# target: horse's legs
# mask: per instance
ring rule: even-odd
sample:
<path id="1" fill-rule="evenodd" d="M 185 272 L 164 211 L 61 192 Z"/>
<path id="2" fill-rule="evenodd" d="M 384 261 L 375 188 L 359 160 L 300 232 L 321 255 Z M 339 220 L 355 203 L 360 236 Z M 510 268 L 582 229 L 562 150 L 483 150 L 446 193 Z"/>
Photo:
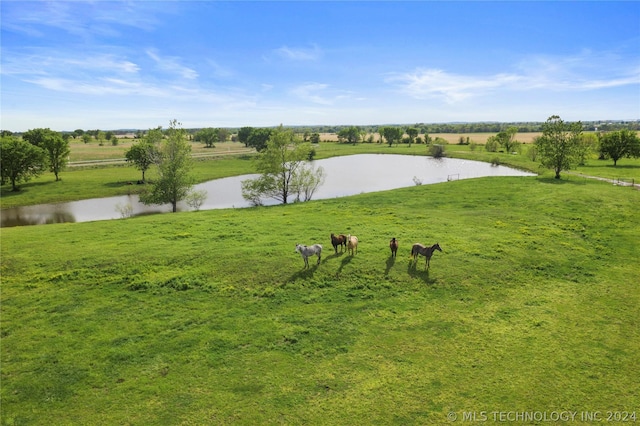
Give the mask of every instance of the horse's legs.
<path id="1" fill-rule="evenodd" d="M 317 264 L 318 266 L 321 262 L 321 255 L 319 252 L 318 257 Z"/>

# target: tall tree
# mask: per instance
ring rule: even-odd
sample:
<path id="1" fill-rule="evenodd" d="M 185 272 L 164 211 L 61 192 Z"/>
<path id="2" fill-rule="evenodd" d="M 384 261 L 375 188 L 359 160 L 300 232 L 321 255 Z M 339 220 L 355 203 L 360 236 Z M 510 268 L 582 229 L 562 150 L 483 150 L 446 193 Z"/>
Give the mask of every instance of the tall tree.
<path id="1" fill-rule="evenodd" d="M 561 171 L 571 169 L 575 163 L 579 160 L 579 151 L 578 149 L 579 139 L 582 132 L 582 122 L 565 123 L 559 116 L 555 115 L 548 118 L 546 122 L 542 125 L 542 135 L 534 140 L 538 151 L 538 155 L 543 166 L 554 170 L 556 179 L 560 179 L 560 175 Z"/>
<path id="2" fill-rule="evenodd" d="M 141 194 L 140 199 L 144 204 L 162 204 L 171 203 L 172 211 L 176 213 L 178 202 L 186 198 L 192 190 L 195 180 L 190 174 L 192 166 L 191 153 L 191 147 L 187 140 L 186 132 L 176 120 L 172 120 L 166 134 L 166 138 L 162 143 L 157 160 L 158 172 L 159 176 L 151 190 Z"/>
<path id="3" fill-rule="evenodd" d="M 381 127 L 379 130 L 380 135 L 386 140 L 390 147 L 395 143 L 398 144 L 401 140 L 404 132 L 402 128 L 398 127 L 392 127 Z"/>
<path id="4" fill-rule="evenodd" d="M 490 136 L 491 142 L 495 142 L 501 146 L 506 153 L 510 153 L 514 151 L 518 144 L 518 140 L 515 140 L 515 136 L 519 129 L 515 126 L 511 126 L 506 129 L 499 132 L 494 136 Z"/>
<path id="5" fill-rule="evenodd" d="M 406 132 L 409 138 L 409 146 L 411 146 L 415 141 L 419 133 L 419 130 L 415 127 L 408 127 L 405 132 Z"/>
<path id="6" fill-rule="evenodd" d="M 263 197 L 276 199 L 284 204 L 289 202 L 291 195 L 304 196 L 305 200 L 309 199 L 323 178 L 323 172 L 310 170 L 306 165 L 311 146 L 296 137 L 292 130 L 280 127 L 273 131 L 271 136 L 267 142 L 266 147 L 260 154 L 256 161 L 257 171 L 261 174 L 258 178 L 242 181 L 242 188 L 243 197 L 255 204 L 260 204 Z"/>
<path id="7" fill-rule="evenodd" d="M 266 147 L 268 141 L 272 134 L 272 129 L 266 128 L 255 128 L 249 133 L 247 144 L 251 147 L 255 148 L 259 152 L 263 151 Z"/>
<path id="8" fill-rule="evenodd" d="M 44 150 L 28 142 L 16 138 L 12 136 L 6 136 L 1 138 L 0 143 L 0 168 L 2 185 L 8 180 L 12 186 L 12 191 L 19 191 L 18 183 L 28 181 L 33 177 L 40 175 L 46 166 L 46 154 Z"/>
<path id="9" fill-rule="evenodd" d="M 60 134 L 54 134 L 52 137 L 45 139 L 44 148 L 47 153 L 50 171 L 54 173 L 57 182 L 59 180 L 59 174 L 66 166 L 69 159 L 70 149 L 68 140 L 64 140 Z"/>
<path id="10" fill-rule="evenodd" d="M 207 148 L 215 148 L 215 143 L 219 141 L 219 129 L 210 128 L 206 128 L 202 129 L 195 134 L 194 139 L 196 141 L 204 143 Z"/>
<path id="11" fill-rule="evenodd" d="M 249 146 L 248 143 L 248 139 L 254 127 L 250 127 L 246 126 L 239 129 L 238 134 L 238 141 L 242 143 L 247 147 Z"/>
<path id="12" fill-rule="evenodd" d="M 150 129 L 145 136 L 143 136 L 140 142 L 133 144 L 129 150 L 125 154 L 127 162 L 131 163 L 142 172 L 142 182 L 145 182 L 145 173 L 157 160 L 159 156 L 158 146 L 163 137 L 162 128 L 157 128 L 155 129 Z"/>
<path id="13" fill-rule="evenodd" d="M 360 139 L 362 133 L 360 128 L 356 126 L 350 126 L 341 129 L 338 133 L 338 140 L 341 142 L 356 144 Z"/>
<path id="14" fill-rule="evenodd" d="M 23 135 L 23 139 L 36 146 L 45 150 L 47 155 L 49 168 L 54 174 L 57 182 L 59 179 L 59 174 L 64 168 L 68 162 L 68 157 L 70 153 L 69 141 L 64 139 L 61 134 L 47 128 L 38 128 L 29 130 Z"/>
<path id="15" fill-rule="evenodd" d="M 616 166 L 618 160 L 625 157 L 629 158 L 634 157 L 640 157 L 640 140 L 636 131 L 633 131 L 626 129 L 599 134 L 600 152 L 601 158 L 605 159 L 609 158 L 614 161 L 614 166 Z"/>

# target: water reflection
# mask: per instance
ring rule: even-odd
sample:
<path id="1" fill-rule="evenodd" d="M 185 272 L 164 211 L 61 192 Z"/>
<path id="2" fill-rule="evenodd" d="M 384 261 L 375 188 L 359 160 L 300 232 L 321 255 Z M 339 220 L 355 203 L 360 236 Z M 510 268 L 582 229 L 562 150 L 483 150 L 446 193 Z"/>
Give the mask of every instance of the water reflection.
<path id="1" fill-rule="evenodd" d="M 445 158 L 439 159 L 421 156 L 410 156 L 390 154 L 361 154 L 349 156 L 337 157 L 315 161 L 313 166 L 325 168 L 325 182 L 316 192 L 313 199 L 325 199 L 412 186 L 417 183 L 428 184 L 444 182 L 452 180 L 491 176 L 530 176 L 534 174 L 509 168 L 476 161 Z M 137 195 L 128 195 L 55 204 L 48 204 L 7 209 L 1 211 L 1 227 L 6 227 L 68 222 L 82 222 L 115 219 L 123 217 L 168 212 L 172 211 L 170 206 L 147 206 L 139 202 Z M 244 175 L 214 180 L 197 185 L 195 189 L 207 191 L 207 198 L 201 207 L 202 210 L 247 207 L 251 204 L 243 199 L 241 193 L 241 182 L 258 175 Z M 185 211 L 190 209 L 183 203 L 178 203 L 178 211 Z M 276 204 L 274 200 L 265 200 L 265 205 Z"/>

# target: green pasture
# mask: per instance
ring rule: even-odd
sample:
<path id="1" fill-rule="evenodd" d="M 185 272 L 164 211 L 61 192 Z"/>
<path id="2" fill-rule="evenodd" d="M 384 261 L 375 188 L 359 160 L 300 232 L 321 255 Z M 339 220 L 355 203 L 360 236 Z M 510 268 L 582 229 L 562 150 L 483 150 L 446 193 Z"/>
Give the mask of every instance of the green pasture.
<path id="1" fill-rule="evenodd" d="M 640 412 L 640 362 L 639 219 L 640 191 L 591 180 L 572 179 L 557 181 L 545 175 L 538 177 L 481 178 L 282 206 L 178 213 L 90 223 L 62 224 L 1 229 L 1 370 L 2 425 L 102 425 L 303 424 L 308 425 L 451 424 L 452 412 L 461 424 L 465 412 L 523 411 Z M 439 243 L 445 251 L 435 253 L 427 272 L 422 258 L 414 268 L 407 258 L 412 242 Z M 330 232 L 356 234 L 360 240 L 358 255 L 335 254 L 329 242 Z M 322 263 L 305 271 L 294 244 L 324 244 Z M 388 240 L 394 236 L 401 242 L 397 260 L 389 257 Z M 63 173 L 63 184 L 70 182 L 73 170 Z"/>
<path id="2" fill-rule="evenodd" d="M 12 192 L 10 184 L 0 187 L 0 204 L 2 208 L 123 195 L 140 192 L 142 187 L 135 184 L 141 177 L 141 172 L 129 165 L 104 165 L 100 166 L 66 168 L 60 175 L 61 180 L 56 182 L 52 173 L 47 173 L 20 186 L 20 192 Z M 481 144 L 473 151 L 469 145 L 451 145 L 445 146 L 447 156 L 502 164 L 546 175 L 548 171 L 540 168 L 538 163 L 531 161 L 525 153 L 530 145 L 522 145 L 520 154 L 496 153 L 487 152 Z M 224 177 L 251 173 L 255 172 L 250 153 L 205 159 L 197 159 L 194 164 L 193 173 L 198 182 Z M 367 153 L 386 153 L 416 155 L 427 155 L 427 147 L 421 144 L 390 146 L 384 144 L 368 143 L 353 145 L 324 142 L 315 147 L 317 159 L 343 155 Z M 588 160 L 586 166 L 579 167 L 572 172 L 614 179 L 621 179 L 640 181 L 640 159 L 622 159 L 615 168 L 612 161 L 600 161 L 593 157 Z M 93 146 L 87 147 L 77 142 L 71 145 L 73 151 L 81 148 L 85 150 L 83 159 L 99 159 L 101 150 L 110 149 L 118 150 L 115 158 L 124 156 L 123 144 L 115 147 L 109 146 Z M 216 148 L 219 153 L 228 152 L 244 145 L 228 142 Z M 569 179 L 585 179 L 565 172 L 563 176 Z M 199 143 L 194 143 L 194 152 L 205 149 Z M 153 169 L 147 172 L 147 179 L 153 179 Z"/>

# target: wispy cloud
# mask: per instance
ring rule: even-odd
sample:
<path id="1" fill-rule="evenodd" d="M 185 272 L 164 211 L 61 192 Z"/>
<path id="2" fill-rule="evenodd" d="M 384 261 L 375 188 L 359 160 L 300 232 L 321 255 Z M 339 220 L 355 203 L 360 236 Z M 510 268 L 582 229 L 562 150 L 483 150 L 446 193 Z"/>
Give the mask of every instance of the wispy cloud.
<path id="1" fill-rule="evenodd" d="M 85 38 L 96 35 L 103 36 L 121 36 L 125 34 L 124 28 L 134 28 L 146 31 L 151 31 L 158 25 L 157 14 L 163 13 L 163 9 L 157 8 L 150 2 L 84 1 L 38 1 L 36 6 L 27 8 L 19 7 L 14 8 L 10 1 L 3 5 L 3 29 L 21 33 L 36 37 L 43 37 L 47 32 L 47 28 L 55 28 L 73 35 Z"/>
<path id="2" fill-rule="evenodd" d="M 290 93 L 302 101 L 327 106 L 336 104 L 337 102 L 352 98 L 352 93 L 349 91 L 336 89 L 325 83 L 310 82 L 308 83 L 301 84 L 290 89 Z"/>
<path id="3" fill-rule="evenodd" d="M 302 100 L 318 104 L 329 105 L 333 103 L 332 99 L 328 97 L 324 93 L 329 86 L 327 84 L 315 83 L 307 83 L 294 87 L 290 92 Z"/>
<path id="4" fill-rule="evenodd" d="M 321 58 L 322 54 L 322 50 L 316 45 L 311 46 L 313 47 L 307 48 L 296 48 L 285 46 L 279 48 L 274 50 L 274 53 L 278 56 L 284 58 L 288 60 L 297 61 L 315 61 Z"/>
<path id="5" fill-rule="evenodd" d="M 640 84 L 640 67 L 637 63 L 617 67 L 610 58 L 606 61 L 584 52 L 578 55 L 566 57 L 533 56 L 525 59 L 515 66 L 516 71 L 486 75 L 480 75 L 453 73 L 440 69 L 420 68 L 409 72 L 389 74 L 385 80 L 389 84 L 395 85 L 402 93 L 418 99 L 431 98 L 439 98 L 448 103 L 457 103 L 472 97 L 480 96 L 500 91 L 520 91 L 545 90 L 557 92 L 570 91 L 586 91 L 627 86 Z"/>
<path id="6" fill-rule="evenodd" d="M 194 79 L 198 78 L 198 73 L 194 70 L 181 64 L 181 59 L 176 57 L 161 57 L 155 49 L 148 49 L 146 52 L 148 56 L 154 60 L 159 67 L 161 69 L 166 72 L 179 75 L 186 79 Z"/>

